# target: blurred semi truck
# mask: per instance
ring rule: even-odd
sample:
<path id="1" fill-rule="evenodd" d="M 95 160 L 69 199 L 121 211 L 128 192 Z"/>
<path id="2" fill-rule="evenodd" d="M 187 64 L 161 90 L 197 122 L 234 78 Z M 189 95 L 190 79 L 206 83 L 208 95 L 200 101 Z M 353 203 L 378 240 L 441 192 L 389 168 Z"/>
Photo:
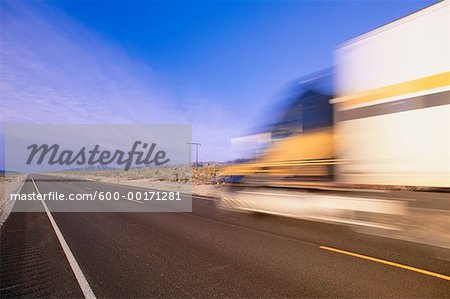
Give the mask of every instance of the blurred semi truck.
<path id="1" fill-rule="evenodd" d="M 335 51 L 335 65 L 332 70 L 297 79 L 285 108 L 276 121 L 262 131 L 256 132 L 254 136 L 265 136 L 265 144 L 256 156 L 247 162 L 226 167 L 221 174 L 241 186 L 246 186 L 320 189 L 327 188 L 396 188 L 400 186 L 408 188 L 436 188 L 445 189 L 450 187 L 450 1 L 442 1 L 341 44 Z"/>

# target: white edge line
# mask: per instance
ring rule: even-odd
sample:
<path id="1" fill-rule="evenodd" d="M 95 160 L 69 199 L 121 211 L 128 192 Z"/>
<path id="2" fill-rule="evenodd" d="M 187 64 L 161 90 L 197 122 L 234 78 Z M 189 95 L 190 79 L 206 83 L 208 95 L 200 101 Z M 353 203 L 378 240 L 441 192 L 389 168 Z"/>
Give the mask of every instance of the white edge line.
<path id="1" fill-rule="evenodd" d="M 79 265 L 76 260 L 61 232 L 55 221 L 44 200 L 41 200 L 42 203 L 48 217 L 56 234 L 62 248 L 81 289 L 85 298 L 96 298 L 96 297 L 91 288 Z M 41 194 L 32 176 L 30 175 L 31 179 L 36 190 L 38 194 Z"/>

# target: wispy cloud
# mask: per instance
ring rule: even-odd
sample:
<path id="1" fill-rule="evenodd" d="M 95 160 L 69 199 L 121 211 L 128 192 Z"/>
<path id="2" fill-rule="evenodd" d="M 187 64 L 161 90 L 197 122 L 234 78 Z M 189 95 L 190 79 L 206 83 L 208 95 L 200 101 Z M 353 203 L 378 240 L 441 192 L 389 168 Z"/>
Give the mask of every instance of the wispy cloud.
<path id="1" fill-rule="evenodd" d="M 203 142 L 203 159 L 228 159 L 233 156 L 230 151 L 230 137 L 237 135 L 245 125 L 246 121 L 235 117 L 231 111 L 199 91 L 194 95 L 187 95 L 181 99 L 177 98 L 161 84 L 157 74 L 148 65 L 130 56 L 119 45 L 104 39 L 83 26 L 70 17 L 39 2 L 27 3 L 12 1 L 2 1 L 1 29 L 1 80 L 0 84 L 1 102 L 0 126 L 6 123 L 191 123 L 193 127 L 194 139 Z"/>

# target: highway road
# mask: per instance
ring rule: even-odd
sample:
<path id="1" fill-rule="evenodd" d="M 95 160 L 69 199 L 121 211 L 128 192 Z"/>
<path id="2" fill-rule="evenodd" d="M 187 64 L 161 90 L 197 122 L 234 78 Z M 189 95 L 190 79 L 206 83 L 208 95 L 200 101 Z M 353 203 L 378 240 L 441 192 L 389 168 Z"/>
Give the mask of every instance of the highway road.
<path id="1" fill-rule="evenodd" d="M 97 297 L 101 298 L 122 297 L 356 297 L 450 297 L 450 252 L 446 249 L 357 233 L 344 226 L 270 216 L 253 215 L 219 209 L 215 200 L 193 197 L 193 213 L 88 213 L 63 213 L 47 212 L 40 201 L 32 202 L 42 210 L 35 212 L 12 212 L 2 228 L 0 250 L 0 277 L 1 297 Z M 44 176 L 29 176 L 22 189 L 22 193 L 44 192 L 57 191 L 63 193 L 105 191 L 109 190 L 128 192 L 130 187 L 87 181 L 66 180 L 57 184 L 47 181 Z M 139 203 L 124 200 L 125 205 L 143 205 Z"/>

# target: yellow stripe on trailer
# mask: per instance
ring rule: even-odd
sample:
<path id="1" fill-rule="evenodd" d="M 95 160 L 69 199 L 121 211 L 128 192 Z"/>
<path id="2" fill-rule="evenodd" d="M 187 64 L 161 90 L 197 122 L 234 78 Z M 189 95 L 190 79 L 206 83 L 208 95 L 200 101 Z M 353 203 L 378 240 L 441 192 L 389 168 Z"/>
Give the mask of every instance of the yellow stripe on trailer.
<path id="1" fill-rule="evenodd" d="M 396 84 L 366 91 L 334 99 L 333 102 L 337 104 L 338 108 L 345 108 L 351 106 L 362 104 L 393 97 L 439 88 L 450 86 L 450 72 L 445 72 L 439 74 L 421 78 Z"/>

